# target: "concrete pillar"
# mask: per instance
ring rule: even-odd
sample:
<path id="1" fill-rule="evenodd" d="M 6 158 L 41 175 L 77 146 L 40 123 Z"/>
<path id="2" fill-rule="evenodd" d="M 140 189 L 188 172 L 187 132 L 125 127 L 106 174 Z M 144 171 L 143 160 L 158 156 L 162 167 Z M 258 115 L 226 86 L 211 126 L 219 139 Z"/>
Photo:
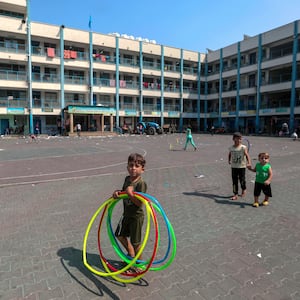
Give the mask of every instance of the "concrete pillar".
<path id="1" fill-rule="evenodd" d="M 104 131 L 104 116 L 102 113 L 101 118 L 101 127 L 100 125 L 101 129 L 102 134 Z"/>
<path id="2" fill-rule="evenodd" d="M 70 113 L 69 117 L 70 115 L 70 133 L 73 133 L 74 131 L 74 124 L 73 117 L 73 113 Z"/>
<path id="3" fill-rule="evenodd" d="M 110 118 L 110 132 L 113 132 L 113 126 L 114 128 L 113 123 L 113 116 L 111 113 Z"/>

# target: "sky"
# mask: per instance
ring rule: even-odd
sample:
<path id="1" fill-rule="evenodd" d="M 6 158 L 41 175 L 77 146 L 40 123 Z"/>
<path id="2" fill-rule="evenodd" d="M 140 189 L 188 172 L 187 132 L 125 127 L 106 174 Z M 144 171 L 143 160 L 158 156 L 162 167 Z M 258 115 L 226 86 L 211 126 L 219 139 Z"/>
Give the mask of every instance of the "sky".
<path id="1" fill-rule="evenodd" d="M 151 40 L 155 40 L 157 44 L 205 53 L 207 48 L 215 50 L 228 46 L 242 40 L 244 35 L 254 36 L 300 19 L 300 0 L 246 0 L 212 0 L 208 1 L 200 0 L 153 0 L 149 1 L 139 0 L 117 0 L 113 1 L 89 0 L 53 0 L 49 1 L 39 0 L 30 0 L 31 21 L 59 25 L 75 29 L 89 30 L 89 22 L 90 16 L 92 21 L 92 31 L 103 34 L 118 33 Z"/>

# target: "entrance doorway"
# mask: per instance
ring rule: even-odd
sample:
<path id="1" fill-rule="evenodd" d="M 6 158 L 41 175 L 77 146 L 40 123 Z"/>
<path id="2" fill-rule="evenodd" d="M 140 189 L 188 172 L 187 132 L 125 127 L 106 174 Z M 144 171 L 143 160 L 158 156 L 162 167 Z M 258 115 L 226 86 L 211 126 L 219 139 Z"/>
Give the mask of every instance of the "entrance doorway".
<path id="1" fill-rule="evenodd" d="M 1 129 L 0 127 L 1 131 L 1 135 L 2 135 L 6 134 L 7 130 L 7 127 L 9 130 L 9 120 L 7 119 L 1 119 Z"/>

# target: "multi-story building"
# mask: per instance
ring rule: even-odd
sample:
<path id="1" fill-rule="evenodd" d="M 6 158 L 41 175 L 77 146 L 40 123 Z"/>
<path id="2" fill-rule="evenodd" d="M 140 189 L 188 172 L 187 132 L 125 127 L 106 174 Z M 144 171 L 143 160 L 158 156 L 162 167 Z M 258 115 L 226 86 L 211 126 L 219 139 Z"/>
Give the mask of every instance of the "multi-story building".
<path id="1" fill-rule="evenodd" d="M 224 127 L 228 130 L 244 130 L 250 133 L 264 130 L 268 133 L 274 133 L 286 120 L 293 129 L 299 125 L 300 101 L 300 73 L 298 65 L 300 60 L 298 34 L 299 22 L 297 21 L 254 37 L 245 37 L 243 41 L 218 50 L 203 53 L 159 45 L 152 41 L 116 34 L 104 34 L 67 28 L 63 24 L 58 26 L 31 21 L 29 0 L 0 0 L 0 126 L 1 134 L 7 132 L 33 132 L 37 125 L 41 133 L 55 132 L 64 129 L 73 133 L 74 124 L 81 123 L 83 131 L 120 127 L 125 123 L 133 128 L 139 120 L 155 121 L 161 124 L 176 124 L 180 131 L 185 125 L 190 125 L 197 131 L 205 131 L 211 126 Z"/>
<path id="2" fill-rule="evenodd" d="M 280 131 L 282 124 L 286 122 L 292 131 L 299 126 L 300 112 L 300 66 L 299 20 L 253 37 L 245 36 L 242 41 L 215 51 L 209 51 L 205 59 L 205 68 L 202 68 L 202 76 L 205 75 L 205 89 L 201 91 L 201 101 L 204 105 L 202 116 L 211 122 L 232 129 L 244 131 L 248 133 L 258 133 L 262 131 L 270 134 L 274 134 Z"/>

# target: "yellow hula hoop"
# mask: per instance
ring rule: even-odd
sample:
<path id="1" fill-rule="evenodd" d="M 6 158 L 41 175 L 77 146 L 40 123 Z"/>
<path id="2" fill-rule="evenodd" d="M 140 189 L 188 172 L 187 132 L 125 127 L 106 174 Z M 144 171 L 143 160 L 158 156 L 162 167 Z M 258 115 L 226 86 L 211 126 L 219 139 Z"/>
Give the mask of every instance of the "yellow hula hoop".
<path id="1" fill-rule="evenodd" d="M 102 210 L 106 209 L 105 214 L 109 206 L 118 199 L 111 198 L 107 199 L 97 210 L 92 217 L 88 225 L 84 236 L 83 245 L 83 261 L 85 266 L 93 273 L 99 276 L 107 277 L 110 276 L 116 280 L 123 283 L 129 283 L 137 280 L 142 277 L 146 273 L 140 274 L 142 275 L 135 276 L 131 279 L 123 279 L 115 276 L 124 272 L 134 265 L 138 258 L 140 256 L 144 249 L 148 240 L 150 232 L 150 214 L 153 221 L 154 219 L 153 213 L 150 207 L 150 203 L 142 197 L 138 195 L 134 195 L 145 204 L 147 216 L 147 223 L 145 235 L 144 239 L 138 252 L 135 258 L 133 258 L 131 262 L 126 266 L 124 268 L 114 272 L 110 272 L 109 268 L 107 266 L 101 258 L 102 264 L 106 271 L 107 272 L 102 272 L 92 267 L 87 261 L 87 240 L 92 226 L 95 220 Z"/>
<path id="2" fill-rule="evenodd" d="M 145 271 L 138 275 L 134 276 L 133 275 L 131 279 L 127 279 L 121 278 L 115 275 L 112 275 L 113 272 L 110 272 L 110 270 L 101 256 L 100 256 L 102 264 L 105 269 L 113 279 L 122 283 L 130 283 L 136 281 L 145 275 L 146 271 Z M 148 213 L 147 218 L 148 222 L 147 223 L 146 233 L 142 244 L 140 249 L 133 260 L 133 263 L 135 263 L 137 259 L 140 255 L 145 247 L 149 237 L 150 227 L 150 217 Z M 147 213 L 150 212 L 151 217 L 154 224 L 158 222 L 154 216 L 155 212 L 152 206 L 149 202 L 139 195 L 134 195 L 140 200 L 147 204 L 146 205 Z M 155 251 L 154 257 L 155 256 L 157 247 L 157 245 Z M 114 204 L 111 201 L 110 205 Z M 132 266 L 132 262 L 131 261 L 130 266 Z M 150 266 L 149 266 L 147 272 L 150 268 Z M 121 275 L 123 274 L 119 274 L 117 275 Z"/>

